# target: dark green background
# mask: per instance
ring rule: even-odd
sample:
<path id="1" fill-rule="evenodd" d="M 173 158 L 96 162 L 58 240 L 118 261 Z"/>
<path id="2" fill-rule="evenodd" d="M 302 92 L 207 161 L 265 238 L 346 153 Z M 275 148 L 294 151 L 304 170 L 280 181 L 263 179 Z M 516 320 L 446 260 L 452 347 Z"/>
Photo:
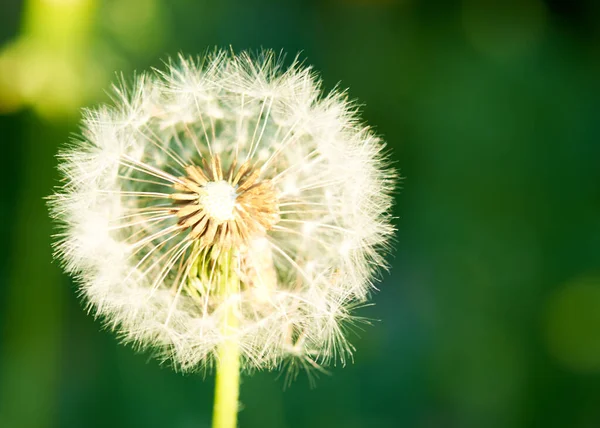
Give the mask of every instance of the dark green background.
<path id="1" fill-rule="evenodd" d="M 116 0 L 99 2 L 90 21 L 90 39 L 76 49 L 95 73 L 75 75 L 89 87 L 65 109 L 54 94 L 71 95 L 73 79 L 53 71 L 54 51 L 24 67 L 48 78 L 49 93 L 23 100 L 8 97 L 17 88 L 36 84 L 23 78 L 23 68 L 0 67 L 0 79 L 8 82 L 0 92 L 0 407 L 0 427 L 209 427 L 214 378 L 200 375 L 180 375 L 123 345 L 82 309 L 71 280 L 51 260 L 51 225 L 43 199 L 57 183 L 55 152 L 77 129 L 79 103 L 93 105 L 107 98 L 102 92 L 117 71 L 143 70 L 176 53 L 196 54 L 215 46 L 243 49 L 271 48 L 301 55 L 320 72 L 328 89 L 339 83 L 363 104 L 364 117 L 388 142 L 403 179 L 396 203 L 397 245 L 390 260 L 392 267 L 373 299 L 375 305 L 361 310 L 362 315 L 380 320 L 352 340 L 357 348 L 354 364 L 334 368 L 311 389 L 304 374 L 287 391 L 278 373 L 257 373 L 242 380 L 240 427 L 487 427 L 599 427 L 600 421 L 600 9 L 598 1 L 546 1 L 538 0 L 437 2 L 410 0 L 266 1 Z M 7 45 L 29 36 L 22 22 L 26 9 L 39 1 L 0 0 L 0 42 Z"/>

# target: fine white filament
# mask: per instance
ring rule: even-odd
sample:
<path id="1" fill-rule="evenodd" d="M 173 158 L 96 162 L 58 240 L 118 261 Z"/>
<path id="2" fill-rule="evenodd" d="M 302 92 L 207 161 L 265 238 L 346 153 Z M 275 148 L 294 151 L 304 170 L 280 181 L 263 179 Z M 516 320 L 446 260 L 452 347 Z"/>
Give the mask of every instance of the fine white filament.
<path id="1" fill-rule="evenodd" d="M 337 360 L 344 363 L 354 350 L 345 337 L 346 330 L 356 319 L 351 310 L 366 302 L 389 245 L 393 229 L 390 222 L 391 192 L 396 178 L 383 153 L 384 145 L 357 117 L 356 109 L 339 90 L 323 95 L 320 82 L 312 71 L 296 61 L 287 69 L 276 55 L 268 51 L 255 56 L 218 52 L 198 60 L 183 58 L 168 63 L 165 72 L 156 71 L 138 76 L 132 86 L 115 88 L 114 105 L 85 111 L 81 138 L 60 154 L 60 169 L 66 181 L 51 199 L 51 213 L 62 226 L 56 246 L 58 257 L 77 281 L 89 308 L 127 341 L 156 351 L 182 371 L 213 367 L 217 347 L 225 340 L 220 324 L 224 302 L 215 297 L 218 253 L 227 248 L 241 285 L 233 297 L 239 306 L 237 340 L 245 369 L 272 369 L 284 364 L 318 367 Z M 233 184 L 236 171 L 245 164 L 252 181 L 265 184 L 263 194 L 246 198 L 265 216 L 260 226 L 251 212 L 243 218 L 248 229 L 215 229 L 219 225 L 234 221 L 244 184 Z M 210 222 L 202 225 L 203 238 L 183 221 L 183 210 L 194 215 L 195 209 L 216 225 L 207 237 Z M 195 177 L 193 166 L 215 172 L 210 182 L 202 186 L 187 177 Z M 198 194 L 177 192 L 188 183 Z M 269 210 L 260 208 L 263 200 L 269 200 Z"/>

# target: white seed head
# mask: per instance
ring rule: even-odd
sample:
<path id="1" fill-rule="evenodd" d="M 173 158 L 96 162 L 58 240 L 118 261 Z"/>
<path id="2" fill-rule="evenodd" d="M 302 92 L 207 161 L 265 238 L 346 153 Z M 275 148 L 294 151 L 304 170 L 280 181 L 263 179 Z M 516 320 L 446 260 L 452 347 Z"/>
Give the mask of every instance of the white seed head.
<path id="1" fill-rule="evenodd" d="M 344 335 L 347 326 L 358 319 L 351 312 L 366 301 L 393 233 L 389 213 L 395 176 L 383 154 L 384 144 L 358 120 L 355 108 L 340 91 L 322 95 L 320 82 L 312 71 L 296 61 L 287 69 L 271 51 L 255 57 L 217 52 L 198 61 L 182 58 L 168 64 L 166 71 L 140 75 L 130 89 L 116 88 L 113 105 L 86 111 L 81 138 L 59 156 L 65 183 L 51 199 L 51 213 L 62 225 L 56 252 L 68 272 L 74 274 L 91 309 L 127 341 L 154 350 L 181 370 L 212 367 L 218 346 L 226 339 L 238 342 L 246 368 L 274 368 L 294 361 L 313 368 L 339 359 L 344 363 L 353 350 Z M 237 326 L 224 330 L 222 321 L 234 303 L 236 310 Z M 221 294 L 222 283 L 235 277 L 239 285 L 235 293 Z"/>

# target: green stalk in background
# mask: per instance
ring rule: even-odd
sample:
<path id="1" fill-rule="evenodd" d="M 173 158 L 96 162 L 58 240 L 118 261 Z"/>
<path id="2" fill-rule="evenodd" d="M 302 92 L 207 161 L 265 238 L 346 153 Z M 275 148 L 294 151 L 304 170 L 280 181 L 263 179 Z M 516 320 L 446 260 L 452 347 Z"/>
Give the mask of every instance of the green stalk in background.
<path id="1" fill-rule="evenodd" d="M 94 0 L 62 2 L 39 0 L 29 0 L 25 5 L 22 32 L 10 53 L 14 61 L 4 61 L 3 65 L 12 64 L 18 69 L 0 68 L 0 82 L 8 82 L 18 97 L 17 104 L 28 105 L 41 115 L 57 119 L 54 124 L 29 117 L 23 121 L 25 147 L 18 180 L 21 185 L 20 199 L 16 202 L 15 216 L 11 231 L 13 243 L 11 269 L 9 275 L 2 335 L 5 349 L 3 363 L 0 367 L 0 426 L 36 428 L 56 426 L 57 390 L 61 360 L 61 352 L 63 309 L 66 290 L 56 267 L 52 265 L 50 237 L 53 233 L 43 197 L 49 194 L 55 182 L 55 154 L 67 131 L 63 118 L 75 116 L 80 106 L 81 88 L 70 81 L 68 75 L 59 80 L 51 73 L 66 65 L 75 65 L 87 47 L 95 4 Z M 20 70 L 28 70 L 26 75 Z"/>

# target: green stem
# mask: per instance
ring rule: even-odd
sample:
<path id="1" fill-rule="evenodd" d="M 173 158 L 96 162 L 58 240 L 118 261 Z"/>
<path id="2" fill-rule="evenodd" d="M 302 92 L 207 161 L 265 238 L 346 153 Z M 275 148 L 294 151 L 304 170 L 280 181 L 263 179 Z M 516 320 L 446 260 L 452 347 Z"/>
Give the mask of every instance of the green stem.
<path id="1" fill-rule="evenodd" d="M 237 424 L 240 372 L 240 353 L 238 341 L 235 335 L 238 327 L 237 304 L 234 300 L 228 300 L 233 295 L 239 292 L 239 281 L 232 267 L 235 258 L 229 255 L 225 258 L 225 266 L 221 273 L 221 277 L 219 294 L 227 306 L 223 321 L 222 332 L 226 338 L 218 349 L 218 355 L 213 416 L 213 428 L 235 428 Z"/>

